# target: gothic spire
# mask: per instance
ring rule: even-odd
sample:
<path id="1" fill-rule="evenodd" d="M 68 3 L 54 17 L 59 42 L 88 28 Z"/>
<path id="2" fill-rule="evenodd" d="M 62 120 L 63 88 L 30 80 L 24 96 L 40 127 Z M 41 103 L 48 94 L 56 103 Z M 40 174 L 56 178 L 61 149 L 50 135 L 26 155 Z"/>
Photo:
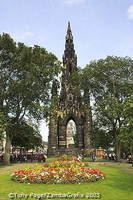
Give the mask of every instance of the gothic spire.
<path id="1" fill-rule="evenodd" d="M 67 35 L 66 33 L 65 42 L 65 49 L 63 57 L 63 62 L 64 66 L 65 66 L 70 69 L 70 68 L 72 69 L 68 71 L 75 71 L 77 68 L 77 57 L 75 53 L 73 39 L 72 31 L 71 29 L 70 22 L 68 22 Z"/>
<path id="2" fill-rule="evenodd" d="M 69 40 L 73 40 L 73 37 L 71 29 L 70 22 L 68 22 L 68 26 L 67 30 L 66 41 Z"/>

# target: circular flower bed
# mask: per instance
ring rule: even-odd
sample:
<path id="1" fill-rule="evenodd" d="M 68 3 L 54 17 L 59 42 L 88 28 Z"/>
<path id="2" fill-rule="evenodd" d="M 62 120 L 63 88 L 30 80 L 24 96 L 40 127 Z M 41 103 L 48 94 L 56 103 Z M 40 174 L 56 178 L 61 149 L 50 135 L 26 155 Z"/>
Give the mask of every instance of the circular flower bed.
<path id="1" fill-rule="evenodd" d="M 87 165 L 87 163 L 70 158 L 72 159 L 68 159 L 70 160 L 62 158 L 55 162 L 47 163 L 46 163 L 42 166 L 36 167 L 38 166 L 32 166 L 31 168 L 23 170 L 20 170 L 15 172 L 11 175 L 11 179 L 17 182 L 24 183 L 28 183 L 28 184 L 32 183 L 37 184 L 69 184 L 67 183 L 76 184 L 93 182 L 104 179 L 106 177 L 105 176 L 101 171 L 94 169 L 86 167 Z"/>
<path id="2" fill-rule="evenodd" d="M 80 167 L 74 168 L 70 167 L 72 168 L 51 168 L 43 169 L 45 168 L 40 169 L 28 170 L 21 170 L 17 171 L 12 174 L 12 180 L 22 183 L 31 183 L 42 184 L 40 183 L 47 184 L 57 184 L 78 183 L 83 183 L 94 182 L 101 179 L 104 179 L 104 175 L 101 171 L 89 168 L 84 168 Z"/>

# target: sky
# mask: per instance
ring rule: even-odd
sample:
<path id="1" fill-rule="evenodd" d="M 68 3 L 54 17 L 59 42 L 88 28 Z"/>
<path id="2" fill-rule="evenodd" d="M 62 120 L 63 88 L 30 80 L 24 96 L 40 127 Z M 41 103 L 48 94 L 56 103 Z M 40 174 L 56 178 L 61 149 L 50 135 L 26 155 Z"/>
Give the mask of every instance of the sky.
<path id="1" fill-rule="evenodd" d="M 133 0 L 0 0 L 0 34 L 5 33 L 9 33 L 16 42 L 23 42 L 27 45 L 32 46 L 35 44 L 44 47 L 49 51 L 53 53 L 61 60 L 64 49 L 65 38 L 68 21 L 70 21 L 73 34 L 76 53 L 78 57 L 78 66 L 85 67 L 90 61 L 106 57 L 107 55 L 122 56 L 128 56 L 133 57 Z M 40 130 L 44 140 L 47 141 L 48 129 L 43 121 L 41 124 Z"/>

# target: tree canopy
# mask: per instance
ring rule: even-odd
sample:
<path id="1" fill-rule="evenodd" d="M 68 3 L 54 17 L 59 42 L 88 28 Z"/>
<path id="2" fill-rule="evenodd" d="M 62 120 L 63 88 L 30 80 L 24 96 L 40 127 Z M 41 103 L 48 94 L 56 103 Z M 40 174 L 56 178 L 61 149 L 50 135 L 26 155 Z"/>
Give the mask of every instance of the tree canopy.
<path id="1" fill-rule="evenodd" d="M 13 137 L 14 125 L 19 123 L 25 118 L 31 119 L 33 118 L 37 120 L 47 118 L 50 106 L 51 90 L 52 82 L 57 79 L 60 68 L 60 63 L 57 58 L 54 54 L 50 53 L 44 48 L 36 45 L 33 47 L 29 47 L 21 43 L 17 43 L 7 34 L 2 34 L 0 37 L 0 87 L 1 91 L 0 96 L 0 112 L 3 116 L 7 125 L 6 128 L 6 135 L 8 135 L 8 141 Z M 9 154 L 9 147 L 8 152 Z"/>
<path id="2" fill-rule="evenodd" d="M 42 143 L 42 137 L 39 133 L 38 130 L 34 129 L 36 128 L 32 126 L 34 125 L 29 125 L 29 124 L 23 121 L 21 124 L 17 124 L 14 128 L 14 132 L 12 140 L 12 146 L 15 147 L 23 147 L 27 150 L 34 149 L 37 147 L 41 147 Z"/>
<path id="3" fill-rule="evenodd" d="M 8 117 L 14 117 L 15 120 L 20 120 L 26 115 L 30 115 L 38 119 L 42 117 L 47 116 L 47 110 L 49 106 L 50 95 L 51 83 L 55 78 L 58 74 L 59 70 L 59 63 L 56 57 L 52 53 L 48 53 L 45 49 L 39 46 L 28 47 L 21 43 L 16 44 L 10 36 L 6 34 L 0 35 L 0 86 L 1 90 L 0 99 L 0 110 Z"/>
<path id="4" fill-rule="evenodd" d="M 123 58 L 119 57 L 108 56 L 107 58 L 92 62 L 83 69 L 82 80 L 82 86 L 86 92 L 90 94 L 93 101 L 93 119 L 99 128 L 100 129 L 107 132 L 111 134 L 110 137 L 114 136 L 113 137 L 113 143 L 117 149 L 121 140 L 120 136 L 123 131 L 131 128 L 132 110 L 131 112 L 133 100 L 132 97 L 133 91 L 132 93 L 133 83 L 133 60 L 127 57 Z M 126 135 L 130 134 L 127 130 Z"/>

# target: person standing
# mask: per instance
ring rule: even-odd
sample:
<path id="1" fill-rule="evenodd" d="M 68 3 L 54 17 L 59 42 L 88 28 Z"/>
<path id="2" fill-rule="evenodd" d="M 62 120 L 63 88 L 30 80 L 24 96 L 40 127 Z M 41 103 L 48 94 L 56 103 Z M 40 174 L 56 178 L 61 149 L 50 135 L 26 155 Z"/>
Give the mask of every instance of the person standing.
<path id="1" fill-rule="evenodd" d="M 92 157 L 93 162 L 97 161 L 96 160 L 96 154 L 94 153 L 93 152 Z"/>

